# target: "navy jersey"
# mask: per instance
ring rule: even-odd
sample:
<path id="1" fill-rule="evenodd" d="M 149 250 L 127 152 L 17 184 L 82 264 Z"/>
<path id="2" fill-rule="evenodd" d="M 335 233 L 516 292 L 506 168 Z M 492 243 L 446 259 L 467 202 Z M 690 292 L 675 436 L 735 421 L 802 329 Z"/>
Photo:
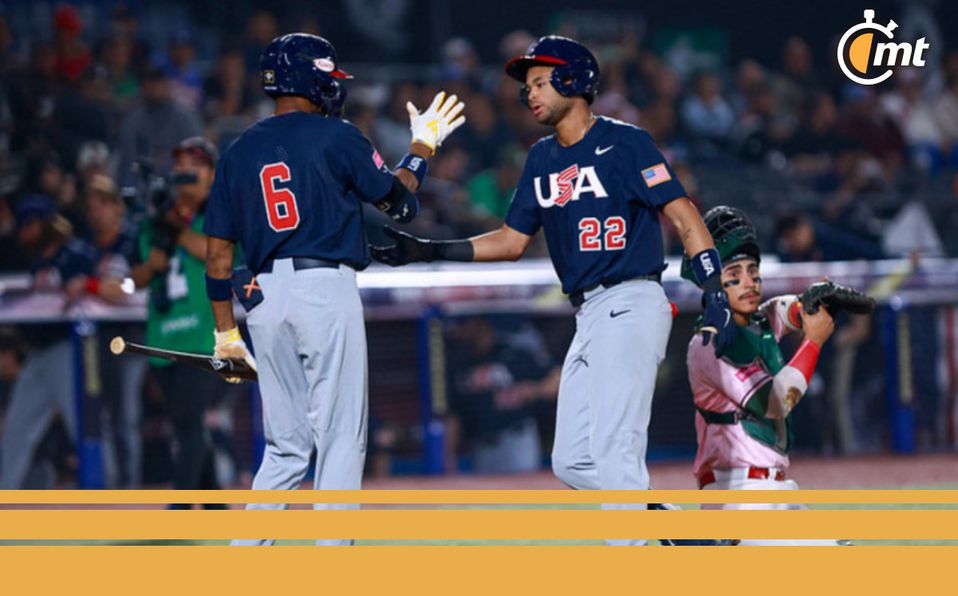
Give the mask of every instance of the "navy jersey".
<path id="1" fill-rule="evenodd" d="M 544 228 L 551 258 L 564 292 L 571 293 L 605 283 L 661 272 L 665 267 L 662 237 L 657 210 L 670 201 L 685 196 L 683 187 L 647 132 L 636 126 L 600 116 L 581 141 L 570 147 L 562 147 L 553 135 L 542 139 L 531 148 L 524 170 L 505 221 L 508 226 L 527 235 L 534 235 L 540 227 Z"/>
<path id="2" fill-rule="evenodd" d="M 386 196 L 392 188 L 393 176 L 371 144 L 356 127 L 342 120 L 301 112 L 293 112 L 266 119 L 252 126 L 230 146 L 220 160 L 208 204 L 204 229 L 205 234 L 239 243 L 244 251 L 247 268 L 258 273 L 268 259 L 310 257 L 344 263 L 356 269 L 365 268 L 369 262 L 360 201 L 375 202 Z"/>

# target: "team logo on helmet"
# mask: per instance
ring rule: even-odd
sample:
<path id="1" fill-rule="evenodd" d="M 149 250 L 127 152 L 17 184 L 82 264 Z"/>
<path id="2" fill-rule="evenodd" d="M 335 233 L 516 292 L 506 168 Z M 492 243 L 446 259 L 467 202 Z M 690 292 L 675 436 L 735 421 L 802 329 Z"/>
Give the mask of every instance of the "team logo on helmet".
<path id="1" fill-rule="evenodd" d="M 275 74 L 273 70 L 265 70 L 262 74 L 264 84 L 271 85 L 275 83 Z"/>
<path id="2" fill-rule="evenodd" d="M 335 69 L 335 65 L 333 61 L 328 58 L 316 58 L 313 62 L 316 67 L 323 72 L 332 73 Z"/>

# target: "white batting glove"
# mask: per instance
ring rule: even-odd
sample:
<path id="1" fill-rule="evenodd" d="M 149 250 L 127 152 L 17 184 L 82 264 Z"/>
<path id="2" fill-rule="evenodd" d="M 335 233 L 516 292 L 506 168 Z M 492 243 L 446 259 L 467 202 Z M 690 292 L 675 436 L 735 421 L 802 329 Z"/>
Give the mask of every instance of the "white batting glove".
<path id="1" fill-rule="evenodd" d="M 435 97 L 431 105 L 421 114 L 412 102 L 407 102 L 406 106 L 410 117 L 410 125 L 413 141 L 428 146 L 434 154 L 436 150 L 449 135 L 466 121 L 465 116 L 460 115 L 464 108 L 464 103 L 458 100 L 457 95 L 451 95 L 447 97 L 445 91 L 440 91 Z"/>
<path id="2" fill-rule="evenodd" d="M 222 332 L 214 331 L 215 343 L 213 358 L 242 360 L 255 371 L 257 370 L 256 363 L 253 357 L 242 338 L 237 327 Z M 235 377 L 226 377 L 227 381 L 234 384 L 242 382 L 242 379 Z"/>

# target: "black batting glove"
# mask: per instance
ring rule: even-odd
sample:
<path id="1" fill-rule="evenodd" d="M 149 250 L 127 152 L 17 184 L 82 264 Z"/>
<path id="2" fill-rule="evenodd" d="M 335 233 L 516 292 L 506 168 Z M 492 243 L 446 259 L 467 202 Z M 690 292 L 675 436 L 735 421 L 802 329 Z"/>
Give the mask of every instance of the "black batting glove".
<path id="1" fill-rule="evenodd" d="M 714 339 L 713 346 L 717 357 L 721 357 L 734 341 L 736 326 L 726 293 L 722 286 L 720 274 L 715 274 L 705 280 L 703 287 L 704 292 L 703 297 L 704 312 L 700 329 L 703 336 L 703 345 L 708 345 Z"/>
<path id="2" fill-rule="evenodd" d="M 427 239 L 421 238 L 388 226 L 384 226 L 384 233 L 396 242 L 391 246 L 377 246 L 369 245 L 372 258 L 382 263 L 395 267 L 414 262 L 430 262 L 439 258 L 439 248 L 437 244 Z"/>

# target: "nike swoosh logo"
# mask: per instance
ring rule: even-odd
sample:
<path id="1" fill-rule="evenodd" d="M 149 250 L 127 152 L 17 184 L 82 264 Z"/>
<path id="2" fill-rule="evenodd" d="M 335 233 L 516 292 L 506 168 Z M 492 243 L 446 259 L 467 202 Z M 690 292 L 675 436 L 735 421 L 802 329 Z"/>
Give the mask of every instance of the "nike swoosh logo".
<path id="1" fill-rule="evenodd" d="M 614 310 L 610 311 L 610 318 L 615 318 L 626 313 L 630 312 L 631 309 L 627 309 L 622 311 L 616 312 Z"/>
<path id="2" fill-rule="evenodd" d="M 614 146 L 615 145 L 611 145 L 605 148 L 596 147 L 595 151 L 595 155 L 598 156 L 602 155 L 607 152 L 611 150 Z"/>

